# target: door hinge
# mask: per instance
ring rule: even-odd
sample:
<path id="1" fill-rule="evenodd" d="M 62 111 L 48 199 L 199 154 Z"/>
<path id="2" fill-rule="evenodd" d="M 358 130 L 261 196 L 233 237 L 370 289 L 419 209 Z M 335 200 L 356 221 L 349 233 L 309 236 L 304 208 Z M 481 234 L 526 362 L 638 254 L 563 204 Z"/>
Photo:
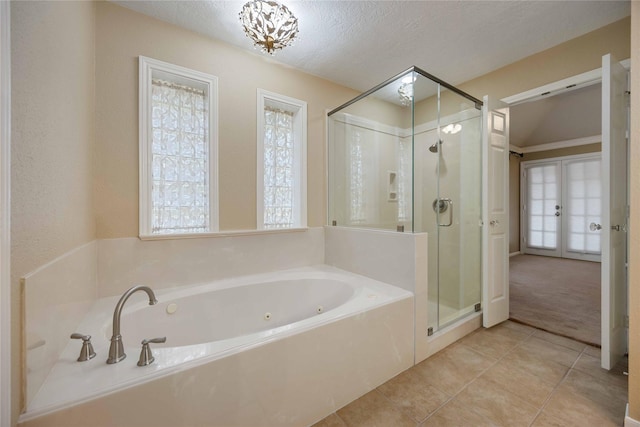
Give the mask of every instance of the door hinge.
<path id="1" fill-rule="evenodd" d="M 624 326 L 625 328 L 629 328 L 629 317 L 628 315 L 624 315 L 623 322 L 624 322 Z"/>
<path id="2" fill-rule="evenodd" d="M 427 331 L 427 335 L 430 336 L 432 336 L 434 331 L 433 332 L 433 327 L 429 327 Z"/>

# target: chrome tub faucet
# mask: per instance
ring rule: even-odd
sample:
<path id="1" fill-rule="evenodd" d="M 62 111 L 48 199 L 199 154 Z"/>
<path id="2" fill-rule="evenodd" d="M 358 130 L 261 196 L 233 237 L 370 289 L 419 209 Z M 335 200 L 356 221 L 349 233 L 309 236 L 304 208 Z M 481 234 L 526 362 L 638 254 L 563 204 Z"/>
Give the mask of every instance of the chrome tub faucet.
<path id="1" fill-rule="evenodd" d="M 149 298 L 149 305 L 155 305 L 157 302 L 154 292 L 147 286 L 138 285 L 127 290 L 122 296 L 115 307 L 113 319 L 113 330 L 108 358 L 106 362 L 108 364 L 114 364 L 119 362 L 126 358 L 122 341 L 122 337 L 120 333 L 120 320 L 123 307 L 128 298 L 134 293 L 138 291 L 142 291 L 146 292 Z"/>

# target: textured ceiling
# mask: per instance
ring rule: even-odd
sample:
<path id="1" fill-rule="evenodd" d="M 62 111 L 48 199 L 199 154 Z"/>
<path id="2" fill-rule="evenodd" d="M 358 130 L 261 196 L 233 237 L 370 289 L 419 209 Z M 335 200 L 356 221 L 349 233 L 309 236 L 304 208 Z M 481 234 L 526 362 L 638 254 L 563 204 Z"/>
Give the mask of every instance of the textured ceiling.
<path id="1" fill-rule="evenodd" d="M 458 84 L 621 19 L 630 14 L 630 1 L 521 1 L 308 1 L 283 1 L 299 19 L 300 37 L 296 44 L 277 53 L 274 60 L 363 92 L 414 64 L 451 84 Z M 237 15 L 245 1 L 137 1 L 114 1 L 125 7 L 252 51 L 252 45 L 241 29 Z"/>

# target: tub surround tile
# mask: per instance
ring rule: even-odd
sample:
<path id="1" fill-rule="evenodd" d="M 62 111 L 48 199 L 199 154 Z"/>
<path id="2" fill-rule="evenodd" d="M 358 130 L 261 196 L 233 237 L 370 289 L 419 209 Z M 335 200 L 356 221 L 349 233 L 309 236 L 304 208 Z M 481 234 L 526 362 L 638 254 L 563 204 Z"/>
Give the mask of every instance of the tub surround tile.
<path id="1" fill-rule="evenodd" d="M 98 241 L 98 263 L 99 297 L 119 295 L 135 284 L 145 284 L 155 289 L 212 282 L 220 279 L 276 271 L 320 264 L 324 264 L 324 231 L 322 227 L 316 227 L 301 231 L 237 236 L 143 241 L 137 238 L 104 239 Z"/>
<path id="2" fill-rule="evenodd" d="M 75 330 L 98 297 L 97 264 L 97 243 L 93 241 L 74 249 L 22 278 L 21 281 L 25 321 L 26 369 L 26 392 L 27 404 L 31 401 L 53 367 L 70 340 L 69 336 L 75 332 L 86 333 L 88 332 Z M 80 352 L 82 342 L 78 341 L 77 351 Z"/>
<path id="3" fill-rule="evenodd" d="M 134 385 L 51 413 L 43 405 L 41 414 L 29 412 L 21 417 L 21 427 L 44 425 L 85 425 L 88 419 L 95 426 L 138 427 L 142 425 L 164 426 L 211 425 L 211 421 L 227 426 L 296 426 L 307 425 L 336 410 L 409 368 L 413 362 L 413 297 L 407 292 L 394 288 L 403 298 L 347 317 L 343 317 L 297 334 L 287 335 L 257 345 L 252 344 L 247 351 L 233 352 L 223 357 L 199 361 L 168 370 L 164 376 L 142 379 Z M 157 348 L 155 364 L 144 368 L 135 367 L 137 353 L 132 353 L 121 363 L 112 366 L 104 363 L 105 352 L 98 353 L 100 360 L 93 360 L 84 365 L 72 362 L 73 369 L 98 369 L 102 374 L 114 377 L 135 371 L 144 375 L 162 367 L 162 348 Z M 77 382 L 83 376 L 65 375 L 69 382 Z M 52 383 L 48 391 L 55 394 L 59 387 Z M 176 351 L 195 352 L 190 348 L 177 348 Z M 110 416 L 96 419 L 93 414 L 106 414 Z M 398 409 L 403 419 L 413 420 Z"/>
<path id="4" fill-rule="evenodd" d="M 415 420 L 419 422 L 423 420 L 432 412 L 437 409 L 451 397 L 426 382 L 422 376 L 413 368 L 402 373 L 379 387 L 377 390 L 401 408 L 407 414 Z"/>
<path id="5" fill-rule="evenodd" d="M 404 413 L 397 407 L 389 402 L 379 391 L 373 390 L 336 412 L 348 427 L 387 427 L 391 426 L 398 427 L 415 427 L 416 424 L 414 420 Z"/>

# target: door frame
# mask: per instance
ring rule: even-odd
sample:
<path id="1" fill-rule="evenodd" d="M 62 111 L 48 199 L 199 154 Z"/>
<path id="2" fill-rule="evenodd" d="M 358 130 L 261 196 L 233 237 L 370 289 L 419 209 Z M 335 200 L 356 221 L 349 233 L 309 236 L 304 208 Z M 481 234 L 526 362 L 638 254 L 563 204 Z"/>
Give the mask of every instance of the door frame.
<path id="1" fill-rule="evenodd" d="M 590 254 L 580 254 L 576 252 L 573 256 L 566 256 L 566 234 L 562 231 L 568 226 L 564 212 L 565 204 L 564 202 L 567 195 L 566 182 L 564 178 L 566 165 L 564 161 L 597 159 L 602 160 L 601 152 L 594 152 L 588 153 L 565 156 L 526 161 L 520 162 L 520 202 L 519 207 L 520 223 L 520 253 L 528 253 L 533 255 L 552 256 L 573 259 L 600 262 L 602 255 Z M 523 241 L 527 232 L 528 224 L 527 216 L 524 212 L 523 207 L 525 203 L 528 190 L 525 179 L 525 170 L 528 165 L 559 163 L 560 178 L 561 176 L 559 187 L 561 210 L 562 214 L 559 219 L 559 229 L 561 231 L 558 237 L 558 243 L 559 247 L 554 251 L 542 249 L 537 249 L 526 251 Z"/>
<path id="2" fill-rule="evenodd" d="M 602 77 L 603 71 L 601 66 L 600 68 L 583 73 L 529 90 L 503 98 L 502 101 L 511 107 L 521 103 L 537 100 L 562 93 L 571 90 L 584 87 L 602 82 Z M 626 59 L 619 62 L 628 71 L 631 65 L 630 59 Z M 519 147 L 512 147 L 512 149 L 518 149 Z M 508 254 L 506 261 L 508 263 Z"/>
<path id="3" fill-rule="evenodd" d="M 11 425 L 12 411 L 11 341 L 11 300 L 10 249 L 10 178 L 11 152 L 10 148 L 11 134 L 11 68 L 10 21 L 10 2 L 2 1 L 0 5 L 0 425 Z"/>

